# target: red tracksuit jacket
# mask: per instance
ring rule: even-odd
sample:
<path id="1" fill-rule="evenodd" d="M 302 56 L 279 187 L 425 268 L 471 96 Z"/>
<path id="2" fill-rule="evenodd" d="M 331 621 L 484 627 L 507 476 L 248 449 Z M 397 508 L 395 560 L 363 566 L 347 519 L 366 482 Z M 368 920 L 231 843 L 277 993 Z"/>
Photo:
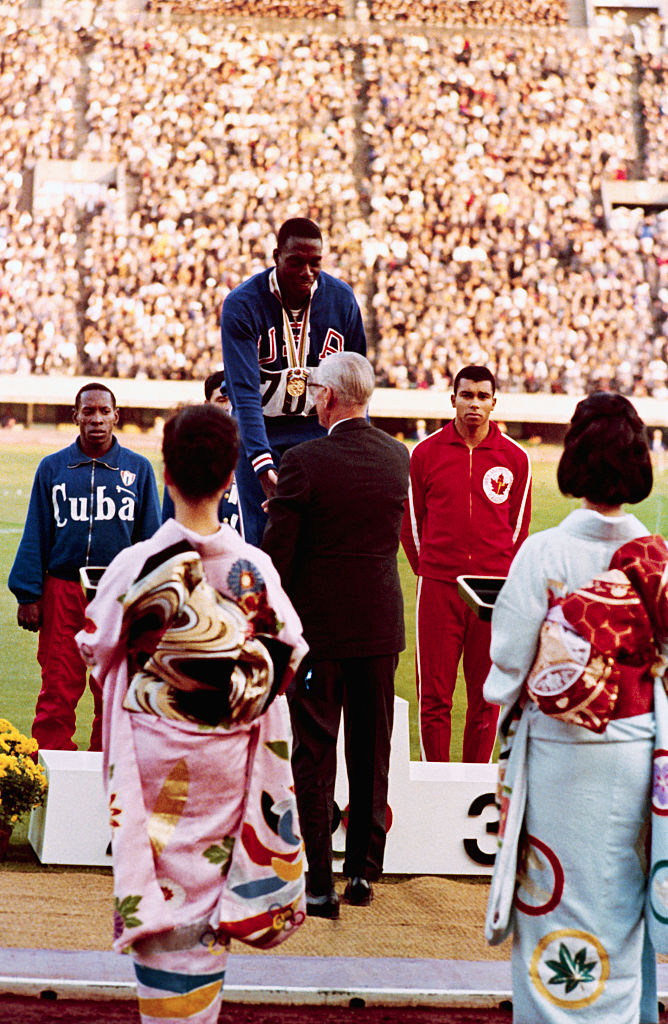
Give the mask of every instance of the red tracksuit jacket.
<path id="1" fill-rule="evenodd" d="M 492 421 L 488 435 L 476 448 L 470 449 L 457 432 L 452 421 L 416 445 L 411 456 L 409 498 L 403 520 L 401 540 L 415 575 L 452 582 L 460 575 L 506 575 L 514 554 L 527 536 L 531 513 L 531 467 L 529 457 L 522 447 L 502 433 Z"/>

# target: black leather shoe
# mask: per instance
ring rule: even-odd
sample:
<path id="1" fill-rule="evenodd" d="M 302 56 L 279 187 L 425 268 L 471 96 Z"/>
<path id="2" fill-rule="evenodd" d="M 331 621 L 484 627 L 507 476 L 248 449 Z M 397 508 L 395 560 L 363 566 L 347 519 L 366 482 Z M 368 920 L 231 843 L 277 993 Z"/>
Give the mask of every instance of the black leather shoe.
<path id="1" fill-rule="evenodd" d="M 339 898 L 334 890 L 328 895 L 316 896 L 306 893 L 306 900 L 307 916 L 324 918 L 325 919 L 335 920 L 339 918 Z"/>
<path id="2" fill-rule="evenodd" d="M 347 882 L 343 897 L 344 901 L 349 905 L 363 907 L 369 905 L 373 898 L 373 890 L 371 885 L 366 879 L 359 877 L 354 877 Z"/>

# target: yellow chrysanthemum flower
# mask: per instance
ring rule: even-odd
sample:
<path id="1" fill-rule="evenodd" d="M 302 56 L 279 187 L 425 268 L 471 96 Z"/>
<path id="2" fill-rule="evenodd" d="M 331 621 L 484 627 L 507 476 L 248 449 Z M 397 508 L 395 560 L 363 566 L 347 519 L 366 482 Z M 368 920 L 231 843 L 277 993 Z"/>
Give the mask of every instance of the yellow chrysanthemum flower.
<path id="1" fill-rule="evenodd" d="M 36 740 L 25 736 L 5 719 L 0 719 L 0 823 L 13 825 L 23 814 L 44 803 L 47 781 L 43 767 L 34 763 L 32 755 L 39 749 Z"/>

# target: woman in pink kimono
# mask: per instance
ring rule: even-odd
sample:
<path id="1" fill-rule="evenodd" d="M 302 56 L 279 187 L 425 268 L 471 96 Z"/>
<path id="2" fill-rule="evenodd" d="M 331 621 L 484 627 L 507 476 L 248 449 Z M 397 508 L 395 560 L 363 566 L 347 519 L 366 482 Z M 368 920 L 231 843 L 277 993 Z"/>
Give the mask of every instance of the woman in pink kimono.
<path id="1" fill-rule="evenodd" d="M 103 750 L 104 768 L 111 818 L 115 897 L 115 950 L 133 954 L 142 1022 L 213 1024 L 218 1018 L 230 936 L 260 947 L 281 942 L 303 919 L 303 860 L 289 760 L 289 728 L 282 694 L 306 650 L 300 622 L 268 557 L 218 520 L 218 504 L 236 465 L 238 445 L 235 423 L 214 405 L 185 408 L 166 424 L 163 443 L 166 482 L 176 513 L 152 538 L 120 553 L 104 574 L 77 643 L 104 686 Z"/>

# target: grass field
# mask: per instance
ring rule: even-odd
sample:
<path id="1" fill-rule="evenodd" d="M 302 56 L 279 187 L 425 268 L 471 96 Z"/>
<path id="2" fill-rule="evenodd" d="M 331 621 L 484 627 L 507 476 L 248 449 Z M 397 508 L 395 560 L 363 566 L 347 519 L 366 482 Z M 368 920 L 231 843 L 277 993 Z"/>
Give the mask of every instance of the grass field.
<path id="1" fill-rule="evenodd" d="M 39 684 L 39 672 L 36 660 L 37 638 L 16 626 L 16 602 L 7 589 L 7 579 L 21 535 L 35 469 L 40 457 L 68 443 L 74 434 L 54 430 L 52 443 L 45 443 L 44 432 L 40 434 L 41 445 L 34 442 L 29 433 L 5 442 L 0 435 L 0 457 L 2 468 L 0 479 L 0 639 L 0 717 L 8 718 L 19 728 L 29 735 Z M 532 532 L 554 525 L 578 502 L 562 498 L 556 486 L 557 449 L 542 447 L 530 449 L 534 473 Z M 405 600 L 407 637 L 407 648 L 400 660 L 396 683 L 397 693 L 409 701 L 412 757 L 419 758 L 414 675 L 415 609 L 415 579 L 401 551 L 400 568 Z M 668 475 L 662 467 L 656 466 L 654 494 L 634 510 L 651 532 L 662 533 L 668 524 Z M 460 759 L 465 700 L 461 679 L 457 687 L 453 717 L 453 760 Z M 86 749 L 90 731 L 92 704 L 88 691 L 79 708 L 76 742 L 82 749 Z M 154 463 L 161 489 L 162 481 L 157 439 L 130 437 L 123 441 L 145 452 Z"/>

